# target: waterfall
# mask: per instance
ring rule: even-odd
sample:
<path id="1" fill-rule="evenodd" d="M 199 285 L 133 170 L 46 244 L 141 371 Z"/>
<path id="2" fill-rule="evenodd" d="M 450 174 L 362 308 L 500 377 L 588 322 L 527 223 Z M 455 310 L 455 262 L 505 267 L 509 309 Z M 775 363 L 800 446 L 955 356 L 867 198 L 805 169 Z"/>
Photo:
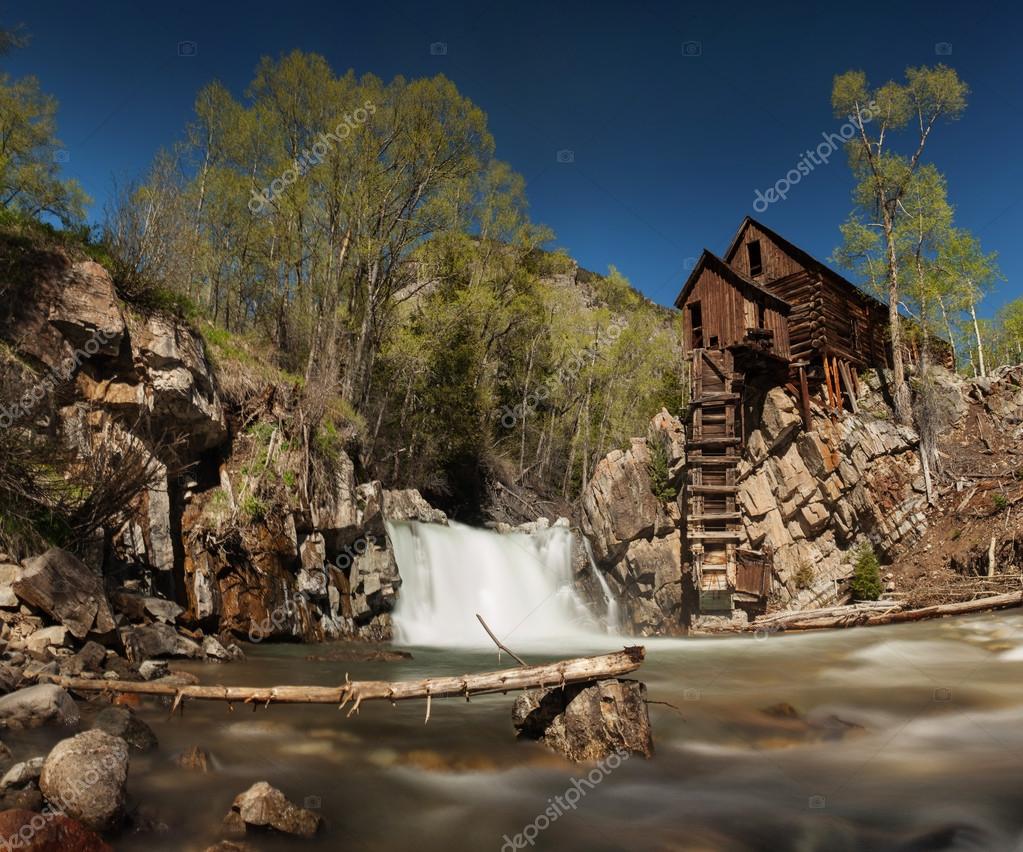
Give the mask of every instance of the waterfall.
<path id="1" fill-rule="evenodd" d="M 443 525 L 404 522 L 387 524 L 402 582 L 394 615 L 396 640 L 404 644 L 431 647 L 494 647 L 475 617 L 479 612 L 497 636 L 514 650 L 532 646 L 556 650 L 564 640 L 584 640 L 605 635 L 601 625 L 578 596 L 572 581 L 572 534 L 567 528 L 553 527 L 533 534 L 517 533 L 501 534 L 460 524 Z"/>
<path id="2" fill-rule="evenodd" d="M 600 588 L 606 607 L 605 626 L 608 633 L 617 633 L 621 627 L 620 609 L 618 601 L 611 590 L 603 573 L 597 566 L 589 540 L 584 537 L 583 542 L 592 572 Z"/>

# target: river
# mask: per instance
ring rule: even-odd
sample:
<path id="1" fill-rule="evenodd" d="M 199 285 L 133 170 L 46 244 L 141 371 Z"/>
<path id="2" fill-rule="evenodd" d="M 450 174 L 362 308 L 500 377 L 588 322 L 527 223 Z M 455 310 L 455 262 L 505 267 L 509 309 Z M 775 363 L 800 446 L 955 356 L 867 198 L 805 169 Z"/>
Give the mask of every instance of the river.
<path id="1" fill-rule="evenodd" d="M 534 848 L 574 850 L 703 850 L 1020 849 L 1023 824 L 1023 616 L 1004 614 L 893 626 L 775 637 L 647 641 L 648 659 L 640 672 L 652 699 L 677 706 L 650 705 L 657 754 L 652 760 L 626 760 L 538 836 Z M 123 849 L 205 849 L 235 795 L 257 780 L 269 780 L 296 802 L 318 806 L 329 828 L 314 844 L 279 841 L 266 849 L 498 850 L 530 823 L 587 771 L 560 762 L 536 744 L 515 742 L 510 721 L 512 695 L 435 702 L 427 726 L 422 702 L 398 707 L 369 703 L 351 720 L 331 707 L 279 707 L 257 710 L 191 702 L 182 718 L 166 721 L 166 711 L 142 710 L 162 742 L 157 754 L 133 758 L 131 790 L 134 799 L 153 805 L 172 829 L 163 842 L 145 836 Z M 345 677 L 399 679 L 493 668 L 495 653 L 413 648 L 414 660 L 358 664 L 307 662 L 308 646 L 266 646 L 250 648 L 247 662 L 226 666 L 190 666 L 206 681 L 242 684 L 337 683 Z M 215 772 L 186 775 L 167 758 L 192 743 L 205 747 L 214 758 Z M 759 712 L 784 701 L 821 726 L 819 730 Z M 833 717 L 862 727 L 833 740 Z M 952 832 L 976 842 L 953 845 Z"/>
<path id="2" fill-rule="evenodd" d="M 637 675 L 649 688 L 650 709 L 657 755 L 651 760 L 629 758 L 591 787 L 578 783 L 591 770 L 567 764 L 536 743 L 516 742 L 510 720 L 514 695 L 435 701 L 426 725 L 424 701 L 396 706 L 370 702 L 352 719 L 332 707 L 274 706 L 267 710 L 190 701 L 182 718 L 150 704 L 139 711 L 161 739 L 158 752 L 132 758 L 130 797 L 153 808 L 171 829 L 166 835 L 125 836 L 117 849 L 201 850 L 216 840 L 219 824 L 234 796 L 258 780 L 270 781 L 296 802 L 320 810 L 328 828 L 315 842 L 259 838 L 258 849 L 414 850 L 418 852 L 511 849 L 528 834 L 538 850 L 858 850 L 1023 850 L 1023 615 L 1012 612 L 900 625 L 787 635 L 644 640 L 649 657 Z M 396 680 L 497 668 L 496 650 L 481 647 L 409 647 L 414 658 L 395 662 L 349 663 L 306 660 L 330 652 L 329 646 L 247 645 L 247 660 L 232 665 L 182 664 L 207 682 L 237 684 L 338 684 L 346 678 Z M 565 638 L 551 637 L 544 650 L 535 634 L 521 644 L 530 663 L 620 648 L 624 639 L 571 629 Z M 214 760 L 210 774 L 189 773 L 172 764 L 172 755 L 193 744 L 205 748 Z M 539 819 L 555 797 L 582 790 L 556 819 Z M 556 605 L 574 611 L 575 603 L 561 599 Z M 412 622 L 422 629 L 423 611 Z"/>

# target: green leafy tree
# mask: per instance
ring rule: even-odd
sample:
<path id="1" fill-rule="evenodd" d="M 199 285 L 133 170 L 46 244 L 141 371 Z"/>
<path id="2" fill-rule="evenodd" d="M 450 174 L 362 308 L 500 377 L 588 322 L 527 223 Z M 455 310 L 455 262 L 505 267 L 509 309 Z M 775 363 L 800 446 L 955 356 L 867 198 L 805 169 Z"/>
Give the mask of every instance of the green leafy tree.
<path id="1" fill-rule="evenodd" d="M 902 283 L 897 228 L 905 213 L 903 206 L 905 195 L 918 168 L 926 144 L 939 121 L 957 118 L 965 108 L 968 89 L 953 69 L 940 65 L 933 68 L 907 68 L 905 83 L 888 82 L 872 91 L 863 72 L 853 70 L 835 77 L 832 93 L 832 104 L 837 116 L 851 116 L 858 134 L 848 145 L 850 163 L 856 182 L 854 199 L 863 216 L 860 222 L 876 222 L 884 250 L 886 295 L 889 306 L 890 337 L 893 353 L 893 395 L 898 421 L 909 424 L 911 417 L 910 396 L 906 381 L 899 307 L 902 296 Z M 895 132 L 908 128 L 913 138 L 909 155 L 898 154 L 889 147 Z"/>

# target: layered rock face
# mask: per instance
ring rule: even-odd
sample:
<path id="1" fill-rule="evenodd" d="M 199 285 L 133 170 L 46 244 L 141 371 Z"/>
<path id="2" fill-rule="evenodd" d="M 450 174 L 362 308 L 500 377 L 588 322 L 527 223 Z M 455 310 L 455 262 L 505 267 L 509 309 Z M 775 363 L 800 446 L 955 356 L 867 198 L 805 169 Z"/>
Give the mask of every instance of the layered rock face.
<path id="1" fill-rule="evenodd" d="M 594 560 L 622 605 L 626 630 L 637 635 L 669 634 L 681 631 L 682 583 L 681 537 L 678 527 L 681 517 L 677 502 L 661 499 L 673 490 L 678 491 L 684 472 L 684 429 L 679 421 L 663 411 L 652 420 L 647 438 L 634 438 L 629 450 L 612 452 L 597 464 L 581 502 L 581 530 L 590 543 Z M 661 496 L 655 496 L 653 476 L 659 469 L 664 477 Z M 655 456 L 662 462 L 655 466 Z"/>
<path id="2" fill-rule="evenodd" d="M 202 337 L 186 324 L 164 314 L 141 315 L 120 303 L 109 275 L 100 265 L 54 252 L 36 252 L 17 298 L 0 317 L 0 334 L 25 366 L 23 385 L 48 389 L 56 409 L 43 412 L 41 402 L 27 398 L 11 418 L 54 414 L 53 427 L 81 449 L 100 446 L 150 453 L 151 485 L 132 508 L 131 520 L 84 556 L 85 565 L 57 550 L 21 564 L 0 558 L 0 607 L 27 604 L 58 626 L 38 631 L 32 642 L 60 648 L 89 635 L 119 646 L 136 664 L 150 657 L 231 657 L 215 636 L 260 639 L 391 638 L 390 616 L 401 581 L 387 535 L 386 522 L 405 520 L 447 523 L 416 491 L 387 491 L 377 482 L 358 483 L 352 459 L 339 449 L 334 466 L 334 481 L 263 516 L 240 519 L 231 477 L 244 480 L 246 458 L 238 456 L 239 425 L 221 390 Z M 213 502 L 224 499 L 232 515 L 232 535 L 222 536 L 207 523 Z M 106 600 L 109 592 L 117 617 Z"/>
<path id="3" fill-rule="evenodd" d="M 758 421 L 748 436 L 744 458 L 739 467 L 738 501 L 744 522 L 743 547 L 773 552 L 775 605 L 787 608 L 806 608 L 836 603 L 843 591 L 842 583 L 852 572 L 852 551 L 860 541 L 869 541 L 881 555 L 891 552 L 896 544 L 919 533 L 926 526 L 924 483 L 917 449 L 918 439 L 914 431 L 869 414 L 847 415 L 834 421 L 815 411 L 810 431 L 804 431 L 795 403 L 783 388 L 773 388 L 764 397 Z"/>
<path id="4" fill-rule="evenodd" d="M 827 605 L 846 595 L 855 547 L 867 541 L 883 556 L 921 532 L 926 525 L 924 484 L 914 431 L 894 424 L 878 393 L 865 395 L 859 415 L 848 414 L 833 420 L 814 405 L 811 430 L 804 430 L 797 406 L 785 389 L 774 386 L 758 395 L 749 390 L 745 414 L 747 433 L 738 475 L 737 501 L 742 520 L 740 547 L 773 555 L 773 608 L 800 608 Z M 685 476 L 685 439 L 683 425 L 664 410 L 652 420 L 647 437 L 634 439 L 629 450 L 612 452 L 599 462 L 582 500 L 581 527 L 591 545 L 595 562 L 620 600 L 626 630 L 639 636 L 683 632 L 687 612 L 694 611 L 683 575 L 682 489 Z M 948 389 L 942 406 L 954 420 L 963 399 L 956 390 Z"/>

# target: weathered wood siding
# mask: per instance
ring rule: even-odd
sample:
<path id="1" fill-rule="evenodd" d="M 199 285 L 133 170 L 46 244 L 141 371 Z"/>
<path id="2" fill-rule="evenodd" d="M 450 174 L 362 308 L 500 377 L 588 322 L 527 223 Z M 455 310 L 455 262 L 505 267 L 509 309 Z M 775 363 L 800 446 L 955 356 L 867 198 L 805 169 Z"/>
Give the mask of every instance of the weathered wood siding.
<path id="1" fill-rule="evenodd" d="M 802 265 L 775 243 L 772 238 L 751 223 L 746 229 L 732 256 L 724 258 L 725 262 L 744 275 L 760 283 L 784 277 L 803 270 Z M 754 276 L 750 272 L 747 244 L 753 241 L 760 241 L 762 268 L 762 274 Z"/>
<path id="2" fill-rule="evenodd" d="M 764 327 L 774 333 L 774 352 L 788 359 L 790 352 L 788 319 L 770 300 L 754 288 L 735 283 L 708 266 L 703 269 L 683 306 L 685 344 L 687 352 L 694 349 L 691 305 L 699 302 L 703 332 L 703 346 L 708 349 L 744 343 L 747 329 L 758 327 L 758 305 L 763 305 Z"/>

